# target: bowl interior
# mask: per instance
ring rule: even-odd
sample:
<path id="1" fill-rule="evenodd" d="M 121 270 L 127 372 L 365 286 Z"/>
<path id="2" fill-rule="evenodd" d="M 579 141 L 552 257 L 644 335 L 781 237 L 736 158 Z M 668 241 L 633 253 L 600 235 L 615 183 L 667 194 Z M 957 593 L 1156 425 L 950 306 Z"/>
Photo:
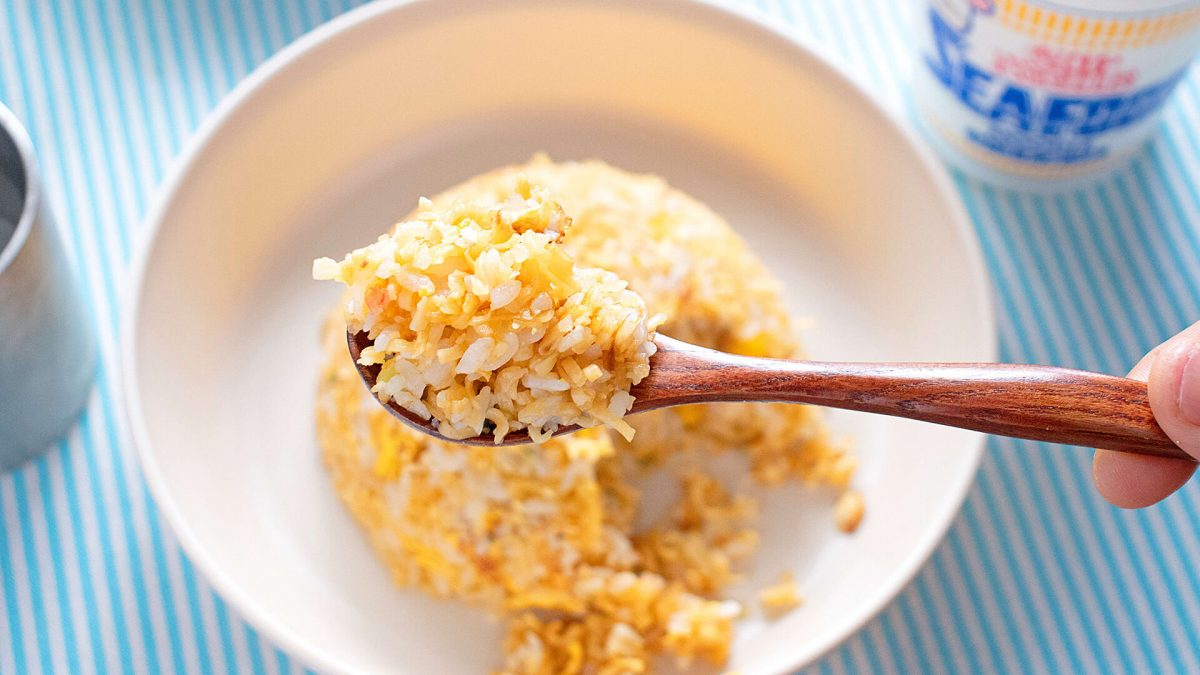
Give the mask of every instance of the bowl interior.
<path id="1" fill-rule="evenodd" d="M 992 323 L 977 253 L 954 201 L 905 136 L 841 76 L 796 44 L 735 14 L 691 2 L 596 2 L 557 6 L 534 2 L 416 3 L 367 7 L 310 36 L 251 79 L 192 153 L 153 220 L 158 234 L 148 247 L 128 343 L 131 417 L 151 488 L 190 555 L 239 611 L 285 647 L 318 669 L 479 673 L 497 665 L 501 626 L 474 609 L 394 588 L 325 478 L 313 432 L 311 410 L 319 357 L 317 330 L 338 289 L 309 280 L 311 261 L 368 242 L 426 195 L 485 170 L 545 151 L 556 159 L 600 158 L 625 169 L 656 172 L 721 212 L 784 281 L 795 313 L 815 318 L 805 340 L 821 359 L 898 360 L 987 360 L 993 357 Z M 834 411 L 833 425 L 856 438 L 869 514 L 857 534 L 843 537 L 832 528 L 831 493 L 790 488 L 764 493 L 761 549 L 734 596 L 749 601 L 730 666 L 748 673 L 781 671 L 810 661 L 871 617 L 914 572 L 944 531 L 975 471 L 980 445 L 974 433 Z M 807 603 L 773 623 L 759 617 L 753 593 L 785 569 L 795 571 Z M 650 476 L 651 490 L 664 502 L 667 482 Z M 725 474 L 735 482 L 741 469 L 732 462 Z"/>

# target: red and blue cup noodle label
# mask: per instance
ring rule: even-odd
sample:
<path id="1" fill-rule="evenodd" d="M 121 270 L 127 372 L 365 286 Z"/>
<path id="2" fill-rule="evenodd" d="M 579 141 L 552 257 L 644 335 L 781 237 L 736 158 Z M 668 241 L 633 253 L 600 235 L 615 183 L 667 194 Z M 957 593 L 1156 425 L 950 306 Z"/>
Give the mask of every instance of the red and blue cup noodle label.
<path id="1" fill-rule="evenodd" d="M 1164 103 L 1186 73 L 1200 37 L 1200 4 L 1157 15 L 1063 9 L 1063 3 L 1033 2 L 1026 0 L 933 0 L 926 3 L 919 24 L 922 37 L 916 77 L 918 107 L 924 123 L 946 149 L 967 168 L 1033 178 L 1075 177 L 1102 170 L 1134 152 L 1153 130 Z"/>

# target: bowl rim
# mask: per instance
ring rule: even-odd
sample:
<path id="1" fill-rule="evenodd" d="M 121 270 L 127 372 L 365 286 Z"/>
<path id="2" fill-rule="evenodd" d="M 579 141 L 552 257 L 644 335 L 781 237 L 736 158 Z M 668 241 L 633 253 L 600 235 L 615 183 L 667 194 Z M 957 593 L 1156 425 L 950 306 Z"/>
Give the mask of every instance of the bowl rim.
<path id="1" fill-rule="evenodd" d="M 25 128 L 15 115 L 4 103 L 0 103 L 0 134 L 6 136 L 15 148 L 23 175 L 24 185 L 21 196 L 21 209 L 14 228 L 6 239 L 0 239 L 0 275 L 16 261 L 30 236 L 42 205 L 42 191 L 41 178 L 35 156 L 32 142 Z"/>
<path id="2" fill-rule="evenodd" d="M 270 640 L 309 667 L 326 672 L 351 672 L 349 665 L 322 646 L 305 641 L 279 622 L 224 572 L 206 550 L 171 495 L 154 454 L 142 407 L 138 376 L 137 335 L 145 273 L 164 219 L 201 157 L 232 115 L 252 102 L 255 93 L 309 52 L 377 17 L 415 7 L 453 12 L 462 8 L 435 0 L 378 0 L 345 12 L 310 30 L 272 55 L 236 84 L 204 118 L 174 159 L 141 225 L 142 234 L 134 250 L 124 288 L 117 377 L 123 392 L 127 438 L 131 439 L 156 507 L 169 524 L 183 550 L 221 597 Z M 981 244 L 946 168 L 908 122 L 872 95 L 870 86 L 856 73 L 840 67 L 828 47 L 800 35 L 780 18 L 734 0 L 653 0 L 656 8 L 683 15 L 708 13 L 707 18 L 739 24 L 742 31 L 757 32 L 804 57 L 830 81 L 838 83 L 857 103 L 872 110 L 913 151 L 952 217 L 950 225 L 967 257 L 966 264 L 975 282 L 976 303 L 985 341 L 981 346 L 988 359 L 995 360 L 999 352 L 991 278 L 985 265 Z M 950 528 L 977 476 L 984 449 L 984 438 L 981 434 L 972 442 L 970 469 L 950 493 L 952 508 L 945 509 L 910 551 L 908 562 L 896 570 L 870 601 L 863 603 L 848 622 L 816 646 L 798 650 L 785 657 L 788 669 L 800 668 L 819 660 L 864 627 L 895 599 L 927 562 Z M 640 0 L 621 0 L 635 6 Z"/>

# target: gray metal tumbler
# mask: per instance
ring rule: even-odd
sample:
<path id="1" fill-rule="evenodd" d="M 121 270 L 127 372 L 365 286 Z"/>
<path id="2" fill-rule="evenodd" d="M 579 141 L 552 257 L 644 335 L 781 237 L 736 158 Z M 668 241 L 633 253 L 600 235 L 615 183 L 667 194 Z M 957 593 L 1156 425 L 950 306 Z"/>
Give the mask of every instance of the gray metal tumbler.
<path id="1" fill-rule="evenodd" d="M 27 134 L 10 111 L 0 104 L 0 472 L 15 467 L 43 451 L 67 430 L 87 400 L 95 367 L 95 344 L 84 308 L 76 275 L 67 261 L 60 236 L 44 200 Z"/>

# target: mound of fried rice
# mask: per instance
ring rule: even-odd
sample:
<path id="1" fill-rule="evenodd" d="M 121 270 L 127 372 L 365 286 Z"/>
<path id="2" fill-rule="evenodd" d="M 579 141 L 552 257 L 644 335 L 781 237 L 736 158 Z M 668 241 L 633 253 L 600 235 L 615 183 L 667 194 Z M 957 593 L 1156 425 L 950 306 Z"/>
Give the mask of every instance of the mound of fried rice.
<path id="1" fill-rule="evenodd" d="M 527 429 L 533 442 L 545 442 L 560 426 L 609 426 L 630 440 L 635 430 L 622 418 L 634 401 L 628 389 L 649 374 L 649 357 L 655 352 L 654 329 L 664 316 L 649 317 L 644 301 L 612 272 L 576 265 L 561 243 L 572 222 L 559 205 L 519 176 L 506 200 L 499 204 L 455 202 L 443 212 L 423 198 L 414 219 L 400 223 L 372 244 L 348 253 L 340 263 L 325 257 L 314 261 L 314 278 L 340 281 L 349 287 L 343 314 L 349 331 L 366 331 L 374 343 L 361 351 L 359 364 L 382 366 L 371 391 L 426 419 L 447 439 L 464 439 L 490 432 L 498 444 L 512 430 Z"/>
<path id="2" fill-rule="evenodd" d="M 318 438 L 336 489 L 400 585 L 476 604 L 504 616 L 509 626 L 499 673 L 649 673 L 656 655 L 666 655 L 685 665 L 697 660 L 720 664 L 727 658 L 740 605 L 721 596 L 756 547 L 756 502 L 704 469 L 713 453 L 744 453 L 753 476 L 764 486 L 799 481 L 846 491 L 856 464 L 844 444 L 832 440 L 817 409 L 802 405 L 720 404 L 651 411 L 625 419 L 638 432 L 630 441 L 599 426 L 533 446 L 475 447 L 438 440 L 411 430 L 389 415 L 366 390 L 346 352 L 342 308 L 332 311 L 323 332 L 327 356 L 321 375 L 316 412 Z M 561 246 L 579 265 L 613 272 L 644 300 L 647 313 L 667 316 L 660 332 L 697 344 L 748 355 L 795 358 L 802 353 L 778 283 L 726 223 L 710 209 L 653 176 L 628 174 L 599 162 L 555 163 L 541 158 L 479 176 L 432 199 L 422 210 L 446 215 L 460 204 L 502 206 L 532 197 L 517 177 L 547 192 L 574 222 L 561 230 Z M 670 463 L 679 483 L 679 498 L 670 513 L 649 528 L 634 528 L 641 499 L 637 478 L 667 458 L 685 455 L 693 461 Z"/>

